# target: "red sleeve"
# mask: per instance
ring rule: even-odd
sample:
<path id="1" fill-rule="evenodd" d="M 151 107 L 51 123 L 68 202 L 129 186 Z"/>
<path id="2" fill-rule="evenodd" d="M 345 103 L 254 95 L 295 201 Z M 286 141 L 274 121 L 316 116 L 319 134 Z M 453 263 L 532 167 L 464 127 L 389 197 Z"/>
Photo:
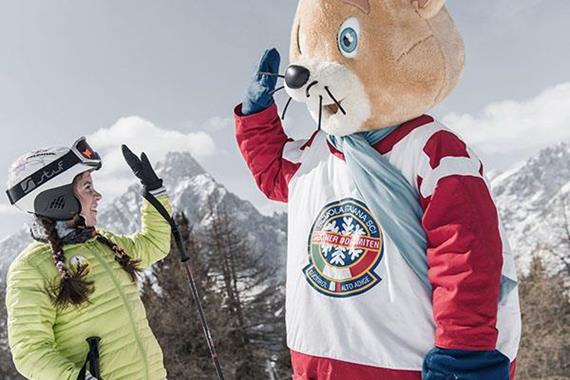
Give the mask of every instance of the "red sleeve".
<path id="1" fill-rule="evenodd" d="M 283 158 L 283 151 L 286 143 L 291 141 L 284 132 L 275 103 L 268 108 L 258 113 L 246 116 L 241 113 L 241 105 L 237 106 L 234 111 L 236 130 L 236 137 L 239 148 L 260 190 L 270 199 L 287 203 L 288 197 L 288 182 L 300 166 L 300 163 L 294 163 Z"/>
<path id="2" fill-rule="evenodd" d="M 422 204 L 425 209 L 423 224 L 428 239 L 428 251 L 429 278 L 433 289 L 433 312 L 436 325 L 436 346 L 442 348 L 476 350 L 495 350 L 498 333 L 496 327 L 502 260 L 502 248 L 497 211 L 485 180 L 481 177 L 479 159 L 471 157 L 464 143 L 450 132 L 438 132 L 431 137 L 423 150 L 429 162 L 424 173 L 424 178 L 419 178 L 420 189 L 424 189 Z M 422 185 L 426 180 L 435 185 L 432 189 Z"/>

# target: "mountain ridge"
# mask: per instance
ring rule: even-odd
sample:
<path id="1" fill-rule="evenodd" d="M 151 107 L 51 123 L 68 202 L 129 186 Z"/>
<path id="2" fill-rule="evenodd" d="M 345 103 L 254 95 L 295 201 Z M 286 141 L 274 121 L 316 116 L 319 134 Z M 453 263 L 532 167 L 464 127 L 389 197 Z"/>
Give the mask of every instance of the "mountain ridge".
<path id="1" fill-rule="evenodd" d="M 201 165 L 188 153 L 171 152 L 167 154 L 166 158 L 156 165 L 157 174 L 162 177 L 175 212 L 184 212 L 197 233 L 205 232 L 208 228 L 212 210 L 222 210 L 235 219 L 237 230 L 245 236 L 255 252 L 266 252 L 265 258 L 276 263 L 282 270 L 277 272 L 283 277 L 285 265 L 286 227 L 282 214 L 267 216 L 258 211 L 251 202 L 242 199 L 230 192 L 203 169 Z M 142 202 L 141 187 L 138 183 L 129 186 L 125 193 L 100 207 L 98 215 L 98 226 L 114 233 L 128 235 L 140 230 L 140 209 Z M 0 241 L 0 249 L 3 253 L 0 263 L 0 278 L 4 277 L 11 262 L 32 240 L 29 231 L 29 226 L 24 226 L 16 233 Z"/>
<path id="2" fill-rule="evenodd" d="M 497 176 L 491 181 L 492 192 L 517 262 L 518 269 L 525 272 L 534 253 L 540 254 L 550 271 L 558 271 L 564 264 L 564 258 L 570 263 L 569 248 L 563 244 L 570 244 L 570 231 L 568 225 L 570 217 L 570 144 L 563 142 L 544 149 L 521 165 Z M 208 228 L 211 209 L 221 208 L 235 219 L 238 229 L 249 241 L 256 252 L 267 252 L 266 258 L 278 269 L 278 276 L 284 276 L 286 257 L 287 214 L 262 215 L 251 202 L 241 199 L 215 180 L 190 154 L 173 152 L 168 154 L 165 159 L 156 166 L 157 172 L 163 179 L 175 210 L 184 212 L 197 233 L 204 232 Z M 140 228 L 141 186 L 135 183 L 123 194 L 101 208 L 99 215 L 99 225 L 111 231 L 121 234 L 133 234 Z M 0 278 L 4 275 L 10 263 L 31 240 L 28 229 L 23 226 L 19 231 L 1 241 Z M 562 259 L 551 251 L 562 249 Z"/>
<path id="3" fill-rule="evenodd" d="M 499 175 L 491 184 L 495 200 L 520 270 L 526 272 L 534 253 L 538 253 L 545 262 L 548 269 L 552 272 L 558 271 L 563 263 L 559 257 L 553 257 L 552 252 L 548 252 L 548 247 L 557 247 L 568 254 L 568 221 L 570 214 L 570 143 L 562 142 L 556 145 L 545 148 L 518 168 Z"/>

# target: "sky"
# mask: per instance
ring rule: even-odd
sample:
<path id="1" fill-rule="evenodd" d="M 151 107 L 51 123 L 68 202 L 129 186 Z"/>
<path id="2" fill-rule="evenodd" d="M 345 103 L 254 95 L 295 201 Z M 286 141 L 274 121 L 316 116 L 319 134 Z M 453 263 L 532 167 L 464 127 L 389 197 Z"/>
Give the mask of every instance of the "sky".
<path id="1" fill-rule="evenodd" d="M 123 142 L 136 151 L 146 150 L 153 162 L 163 159 L 167 151 L 189 151 L 216 179 L 242 198 L 250 200 L 265 214 L 285 207 L 267 200 L 257 189 L 236 147 L 233 129 L 233 107 L 241 101 L 260 56 L 267 47 L 275 47 L 283 54 L 282 72 L 287 62 L 290 28 L 296 8 L 295 0 L 220 0 L 213 2 L 198 0 L 171 0 L 167 2 L 148 0 L 50 0 L 0 0 L 0 129 L 2 133 L 0 155 L 0 182 L 6 183 L 10 164 L 23 153 L 44 146 L 67 146 L 83 134 L 103 155 L 105 167 L 93 177 L 106 202 L 121 194 L 134 179 L 121 159 L 119 148 Z M 570 2 L 566 0 L 489 0 L 463 1 L 453 0 L 447 5 L 466 41 L 467 62 L 463 80 L 447 100 L 430 112 L 456 131 L 478 152 L 489 170 L 505 171 L 519 165 L 543 147 L 570 140 L 570 25 Z M 305 138 L 316 128 L 303 105 L 293 105 L 286 122 L 286 131 L 294 138 Z M 18 230 L 26 218 L 0 196 L 0 239 Z M 282 106 L 287 99 L 280 94 L 275 100 Z"/>

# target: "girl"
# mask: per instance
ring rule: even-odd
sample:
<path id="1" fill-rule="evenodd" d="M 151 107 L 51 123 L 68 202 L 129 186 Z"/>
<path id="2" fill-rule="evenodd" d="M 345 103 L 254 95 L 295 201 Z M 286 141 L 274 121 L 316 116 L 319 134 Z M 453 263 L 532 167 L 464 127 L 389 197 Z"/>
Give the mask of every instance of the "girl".
<path id="1" fill-rule="evenodd" d="M 49 148 L 34 151 L 23 156 L 14 163 L 10 171 L 8 195 L 12 204 L 36 217 L 31 234 L 36 241 L 26 248 L 11 265 L 7 279 L 7 305 L 9 342 L 16 367 L 21 374 L 30 379 L 45 380 L 73 380 L 85 378 L 86 357 L 91 358 L 91 374 L 107 380 L 129 379 L 162 380 L 166 378 L 161 349 L 148 324 L 144 308 L 139 296 L 136 280 L 140 271 L 166 256 L 170 249 L 170 226 L 146 200 L 142 207 L 142 231 L 131 237 L 121 236 L 95 229 L 98 206 L 102 196 L 94 188 L 91 172 L 101 168 L 101 159 L 82 137 L 69 148 Z M 123 153 L 127 162 L 146 190 L 155 196 L 170 211 L 170 204 L 160 179 L 156 175 L 144 153 L 139 158 L 123 145 Z M 97 336 L 100 375 L 96 367 L 97 346 L 91 352 L 85 339 Z"/>

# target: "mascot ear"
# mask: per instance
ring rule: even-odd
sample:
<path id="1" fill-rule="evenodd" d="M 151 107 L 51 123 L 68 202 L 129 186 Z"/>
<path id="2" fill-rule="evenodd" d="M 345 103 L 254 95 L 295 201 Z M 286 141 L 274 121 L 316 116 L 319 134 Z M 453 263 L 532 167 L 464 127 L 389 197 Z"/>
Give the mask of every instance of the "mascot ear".
<path id="1" fill-rule="evenodd" d="M 438 14 L 441 9 L 445 4 L 445 0 L 411 0 L 413 5 L 421 16 L 425 19 L 431 18 Z"/>

